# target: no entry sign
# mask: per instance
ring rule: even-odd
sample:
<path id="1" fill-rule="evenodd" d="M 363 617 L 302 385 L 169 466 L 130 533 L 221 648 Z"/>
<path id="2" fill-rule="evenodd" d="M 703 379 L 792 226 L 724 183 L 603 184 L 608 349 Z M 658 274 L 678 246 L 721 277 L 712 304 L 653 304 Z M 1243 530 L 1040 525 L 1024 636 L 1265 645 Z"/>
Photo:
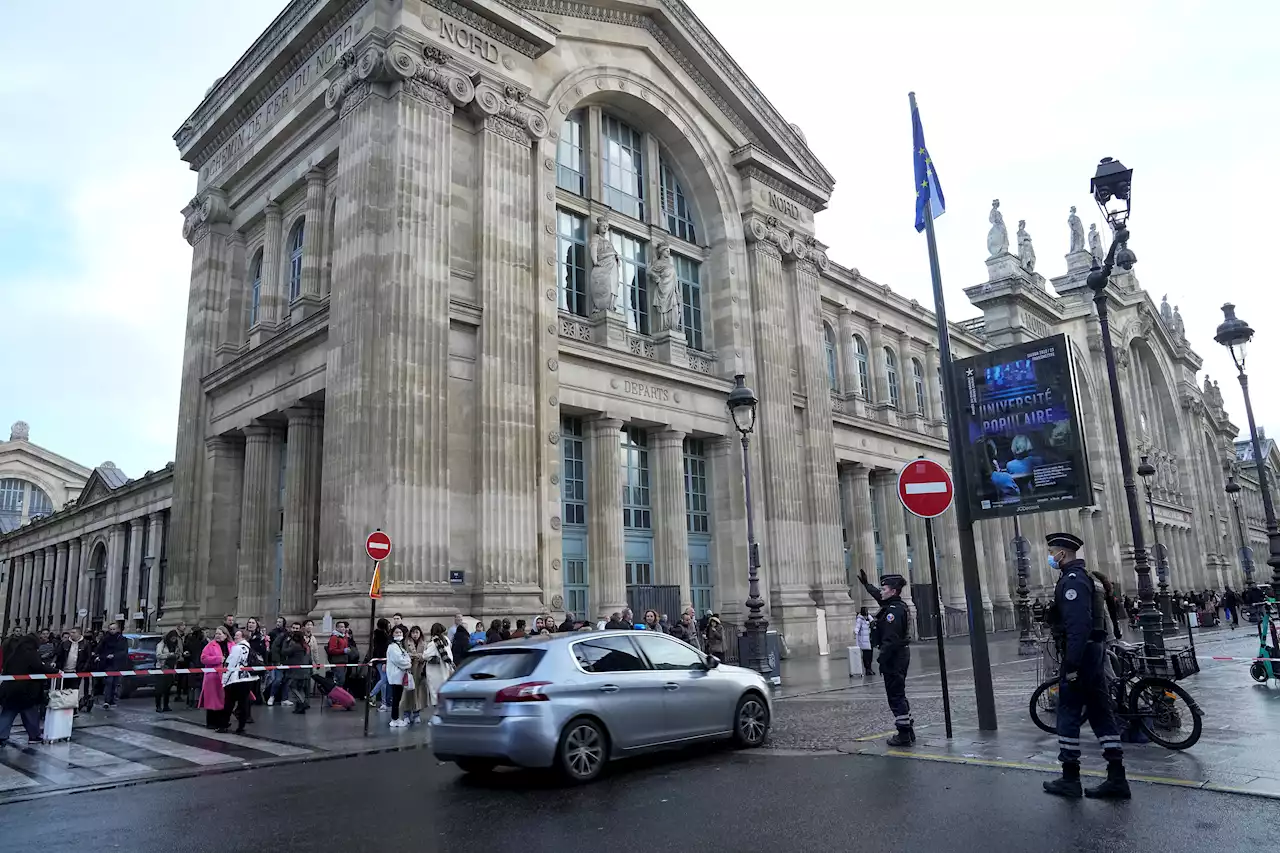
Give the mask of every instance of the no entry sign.
<path id="1" fill-rule="evenodd" d="M 942 514 L 951 506 L 954 495 L 954 487 L 949 473 L 938 463 L 925 459 L 918 459 L 907 464 L 901 471 L 898 478 L 898 495 L 901 502 L 908 511 L 921 518 L 932 518 Z"/>
<path id="2" fill-rule="evenodd" d="M 376 531 L 368 536 L 365 545 L 366 551 L 371 560 L 378 562 L 386 559 L 389 555 L 392 549 L 392 544 L 388 535 L 381 531 Z"/>

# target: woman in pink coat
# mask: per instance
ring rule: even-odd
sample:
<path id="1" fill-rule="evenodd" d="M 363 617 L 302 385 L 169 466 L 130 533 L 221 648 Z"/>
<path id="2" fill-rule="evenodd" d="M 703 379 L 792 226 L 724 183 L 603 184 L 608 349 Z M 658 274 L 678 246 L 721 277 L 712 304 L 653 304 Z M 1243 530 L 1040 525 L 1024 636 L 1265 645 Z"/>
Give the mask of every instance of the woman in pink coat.
<path id="1" fill-rule="evenodd" d="M 225 705 L 225 696 L 221 673 L 204 673 L 202 680 L 202 688 L 198 707 L 206 709 L 206 724 L 209 729 L 223 728 L 229 718 Z M 213 638 L 204 648 L 201 654 L 200 663 L 202 667 L 219 667 L 224 664 L 229 653 L 231 639 L 225 627 L 220 625 L 215 631 Z"/>

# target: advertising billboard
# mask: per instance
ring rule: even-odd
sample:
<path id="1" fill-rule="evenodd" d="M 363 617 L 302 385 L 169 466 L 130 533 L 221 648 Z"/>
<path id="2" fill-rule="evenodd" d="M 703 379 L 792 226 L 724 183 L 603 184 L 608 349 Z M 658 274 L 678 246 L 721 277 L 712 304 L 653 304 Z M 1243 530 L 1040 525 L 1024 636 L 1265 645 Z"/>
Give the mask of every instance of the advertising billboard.
<path id="1" fill-rule="evenodd" d="M 973 520 L 1093 505 L 1094 501 L 1078 407 L 1074 373 L 1067 336 L 1063 334 L 1004 348 L 956 361 L 953 375 L 960 386 L 958 402 L 963 458 L 971 495 L 957 495 L 957 499 L 969 499 Z"/>

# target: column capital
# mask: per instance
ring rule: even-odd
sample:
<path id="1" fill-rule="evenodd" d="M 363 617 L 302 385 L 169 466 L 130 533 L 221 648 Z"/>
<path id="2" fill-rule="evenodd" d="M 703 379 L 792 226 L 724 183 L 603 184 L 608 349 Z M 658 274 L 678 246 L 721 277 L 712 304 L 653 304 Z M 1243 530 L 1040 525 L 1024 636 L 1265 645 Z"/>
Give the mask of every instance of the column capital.
<path id="1" fill-rule="evenodd" d="M 128 519 L 129 526 L 134 529 L 141 529 L 144 524 L 144 517 L 141 516 Z"/>
<path id="2" fill-rule="evenodd" d="M 247 441 L 265 441 L 277 430 L 269 424 L 255 422 L 241 428 Z"/>
<path id="3" fill-rule="evenodd" d="M 207 451 L 217 453 L 228 453 L 241 442 L 235 436 L 228 434 L 221 434 L 205 438 L 205 446 Z"/>
<path id="4" fill-rule="evenodd" d="M 507 85 L 500 89 L 496 86 L 488 83 L 481 83 L 475 90 L 474 100 L 471 105 L 476 114 L 482 118 L 482 126 L 484 130 L 497 133 L 519 144 L 528 145 L 547 136 L 550 128 L 541 112 L 525 104 L 527 93 L 518 87 Z"/>
<path id="5" fill-rule="evenodd" d="M 325 105 L 330 109 L 338 109 L 340 117 L 346 115 L 359 104 L 380 84 L 402 84 L 400 91 L 427 103 L 451 110 L 454 105 L 464 106 L 476 98 L 476 89 L 469 75 L 450 67 L 448 54 L 433 46 L 419 46 L 397 42 L 386 46 L 370 45 L 358 54 L 350 49 L 339 61 L 340 70 L 326 90 Z"/>
<path id="6" fill-rule="evenodd" d="M 159 510 L 151 513 L 147 516 L 151 519 L 153 523 L 158 523 L 162 521 L 164 512 L 163 510 Z"/>
<path id="7" fill-rule="evenodd" d="M 69 549 L 69 542 L 63 542 L 56 543 L 55 547 L 58 552 L 66 553 Z"/>
<path id="8" fill-rule="evenodd" d="M 586 419 L 585 424 L 592 435 L 597 436 L 603 435 L 609 432 L 619 433 L 623 426 L 623 421 L 617 418 L 613 418 L 606 415 L 599 416 Z"/>
<path id="9" fill-rule="evenodd" d="M 281 207 L 278 202 L 273 199 L 269 199 L 264 206 L 264 213 L 269 221 L 274 218 L 278 222 L 282 215 Z"/>
<path id="10" fill-rule="evenodd" d="M 655 446 L 683 446 L 683 442 L 686 436 L 685 432 L 673 429 L 666 429 L 650 433 L 650 437 L 655 441 Z"/>
<path id="11" fill-rule="evenodd" d="M 56 545 L 48 545 L 41 549 L 45 554 L 47 558 L 55 554 L 56 552 Z"/>
<path id="12" fill-rule="evenodd" d="M 285 410 L 290 429 L 296 425 L 303 426 L 317 425 L 322 420 L 323 410 L 317 405 L 301 403 Z"/>
<path id="13" fill-rule="evenodd" d="M 327 175 L 326 171 L 323 167 L 316 165 L 309 169 L 305 175 L 305 180 L 309 191 L 316 185 L 323 187 L 325 183 Z"/>

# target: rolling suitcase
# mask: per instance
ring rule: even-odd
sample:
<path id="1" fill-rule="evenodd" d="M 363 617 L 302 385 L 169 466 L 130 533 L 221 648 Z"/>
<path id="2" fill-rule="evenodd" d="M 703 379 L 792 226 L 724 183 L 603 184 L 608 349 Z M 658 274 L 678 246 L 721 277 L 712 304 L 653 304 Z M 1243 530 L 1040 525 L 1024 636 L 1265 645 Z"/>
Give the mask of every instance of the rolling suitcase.
<path id="1" fill-rule="evenodd" d="M 350 710 L 354 707 L 356 700 L 347 690 L 339 686 L 334 686 L 327 695 L 327 698 L 336 706 L 346 710 Z"/>

